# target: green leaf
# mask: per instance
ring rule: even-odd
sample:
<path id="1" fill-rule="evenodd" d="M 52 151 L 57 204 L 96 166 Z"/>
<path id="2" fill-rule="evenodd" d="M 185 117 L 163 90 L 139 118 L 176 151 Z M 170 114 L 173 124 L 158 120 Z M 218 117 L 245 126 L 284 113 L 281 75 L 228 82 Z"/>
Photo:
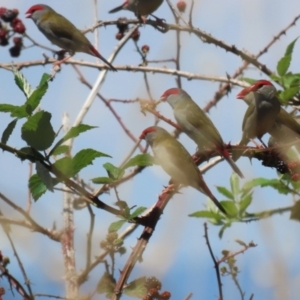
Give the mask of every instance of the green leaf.
<path id="1" fill-rule="evenodd" d="M 103 166 L 106 170 L 110 178 L 113 178 L 111 179 L 116 180 L 120 178 L 124 175 L 124 170 L 120 168 L 116 167 L 110 163 L 105 163 Z"/>
<path id="2" fill-rule="evenodd" d="M 224 208 L 228 214 L 228 215 L 232 216 L 236 216 L 238 212 L 238 210 L 235 203 L 231 201 L 220 201 L 220 203 Z"/>
<path id="3" fill-rule="evenodd" d="M 41 78 L 38 88 L 39 88 L 45 85 L 45 84 L 49 84 L 48 83 L 51 78 L 51 75 L 47 73 L 44 73 Z"/>
<path id="4" fill-rule="evenodd" d="M 277 65 L 277 72 L 279 76 L 284 76 L 288 70 L 288 68 L 289 68 L 292 57 L 291 55 L 287 55 L 287 56 L 282 57 L 279 61 Z"/>
<path id="5" fill-rule="evenodd" d="M 131 215 L 130 213 L 130 218 L 128 219 L 132 219 L 138 216 L 144 212 L 147 208 L 145 207 L 141 207 L 143 206 L 136 208 L 136 209 Z"/>
<path id="6" fill-rule="evenodd" d="M 147 296 L 147 288 L 145 287 L 146 277 L 141 277 L 129 283 L 124 290 L 124 294 L 129 295 L 127 296 L 134 297 L 140 299 L 144 299 L 145 296 Z"/>
<path id="7" fill-rule="evenodd" d="M 267 187 L 271 187 L 277 190 L 279 193 L 284 194 L 288 194 L 290 191 L 284 184 L 277 179 L 270 179 L 260 178 L 256 178 L 246 183 L 244 186 L 245 189 L 250 189 L 256 186 Z"/>
<path id="8" fill-rule="evenodd" d="M 34 110 L 38 107 L 42 98 L 45 94 L 48 88 L 48 84 L 47 82 L 35 89 L 34 91 L 28 99 L 25 104 L 27 113 L 30 115 L 32 114 Z"/>
<path id="9" fill-rule="evenodd" d="M 92 164 L 93 160 L 98 157 L 110 157 L 110 156 L 104 153 L 97 151 L 93 149 L 83 149 L 76 154 L 73 159 L 73 163 L 74 175 L 78 173 L 79 171 L 87 166 Z"/>
<path id="10" fill-rule="evenodd" d="M 147 154 L 141 154 L 137 155 L 129 160 L 122 168 L 123 169 L 125 169 L 134 166 L 148 166 L 153 165 L 153 157 L 150 155 L 146 153 Z"/>
<path id="11" fill-rule="evenodd" d="M 31 161 L 34 162 L 37 160 L 43 160 L 45 159 L 43 155 L 39 152 L 38 151 L 34 151 L 34 149 L 30 147 L 21 147 L 23 148 L 19 149 L 19 152 L 22 152 L 21 155 L 25 155 L 21 159 L 25 160 L 26 159 Z M 20 155 L 19 156 L 20 158 Z"/>
<path id="12" fill-rule="evenodd" d="M 280 76 L 284 76 L 289 68 L 292 57 L 292 53 L 296 42 L 298 38 L 297 38 L 287 46 L 284 57 L 282 57 L 279 61 L 277 65 L 277 71 Z"/>
<path id="13" fill-rule="evenodd" d="M 11 117 L 15 117 L 20 118 L 18 119 L 24 118 L 29 116 L 26 110 L 26 109 L 25 105 L 21 105 L 23 106 L 16 106 L 13 112 L 11 113 Z"/>
<path id="14" fill-rule="evenodd" d="M 1 142 L 4 144 L 6 144 L 9 138 L 15 127 L 18 120 L 19 119 L 14 119 L 14 120 L 10 122 L 4 131 L 1 138 Z"/>
<path id="15" fill-rule="evenodd" d="M 58 146 L 52 153 L 53 156 L 57 156 L 61 154 L 63 154 L 69 151 L 70 149 L 70 147 L 66 145 L 60 145 L 62 146 Z"/>
<path id="16" fill-rule="evenodd" d="M 223 217 L 219 214 L 211 211 L 198 211 L 193 213 L 188 215 L 188 216 L 192 217 L 201 218 L 205 218 L 221 220 L 222 218 Z"/>
<path id="17" fill-rule="evenodd" d="M 231 223 L 227 223 L 223 225 L 220 230 L 218 235 L 220 239 L 221 239 L 225 231 L 225 229 L 229 228 L 231 225 Z"/>
<path id="18" fill-rule="evenodd" d="M 109 184 L 115 181 L 111 178 L 107 177 L 95 177 L 97 178 L 93 178 L 92 181 L 93 183 L 98 184 Z"/>
<path id="19" fill-rule="evenodd" d="M 230 180 L 231 190 L 235 200 L 236 196 L 237 197 L 240 191 L 239 182 L 239 178 L 236 173 L 233 173 L 230 178 Z"/>
<path id="20" fill-rule="evenodd" d="M 28 145 L 38 150 L 46 150 L 51 146 L 53 142 L 55 137 L 55 133 L 50 122 L 51 118 L 51 114 L 45 111 L 41 111 L 30 117 L 29 117 L 26 123 L 22 127 L 22 139 L 26 141 Z"/>
<path id="21" fill-rule="evenodd" d="M 47 190 L 47 188 L 46 186 L 42 181 L 40 177 L 36 174 L 35 174 L 31 176 L 29 180 L 29 188 L 33 198 L 36 202 Z"/>
<path id="22" fill-rule="evenodd" d="M 251 203 L 252 201 L 252 193 L 249 193 L 248 195 L 239 202 L 240 212 L 240 214 L 243 214 Z"/>
<path id="23" fill-rule="evenodd" d="M 1 112 L 8 113 L 6 112 L 12 113 L 18 106 L 13 105 L 9 104 L 0 104 L 0 112 Z"/>
<path id="24" fill-rule="evenodd" d="M 109 232 L 117 231 L 128 221 L 124 220 L 121 220 L 111 223 L 108 229 Z"/>
<path id="25" fill-rule="evenodd" d="M 283 103 L 283 104 L 287 104 L 287 102 L 299 92 L 299 87 L 293 87 L 289 88 L 281 92 L 279 96 Z"/>
<path id="26" fill-rule="evenodd" d="M 290 55 L 292 55 L 293 50 L 296 42 L 299 37 L 298 37 L 288 45 L 286 49 L 285 56 Z"/>
<path id="27" fill-rule="evenodd" d="M 54 165 L 56 168 L 66 176 L 69 177 L 71 177 L 75 175 L 74 173 L 73 162 L 71 157 L 63 157 L 55 162 Z"/>
<path id="28" fill-rule="evenodd" d="M 23 74 L 15 68 L 13 68 L 13 72 L 15 77 L 14 78 L 17 85 L 24 94 L 25 94 L 26 98 L 29 98 L 33 91 L 30 85 L 27 81 Z"/>
<path id="29" fill-rule="evenodd" d="M 105 272 L 102 277 L 98 283 L 97 288 L 97 292 L 101 294 L 106 294 L 106 297 L 111 298 L 112 295 L 113 297 L 115 285 L 115 280 L 109 273 Z"/>
<path id="30" fill-rule="evenodd" d="M 48 170 L 38 161 L 36 163 L 36 171 L 38 175 L 47 188 L 49 190 L 53 192 L 53 183 L 52 178 Z"/>
<path id="31" fill-rule="evenodd" d="M 91 126 L 83 124 L 81 124 L 77 126 L 71 128 L 65 136 L 56 143 L 56 144 L 52 149 L 49 154 L 49 156 L 51 156 L 53 151 L 55 151 L 55 149 L 69 139 L 74 138 L 80 134 L 88 130 L 90 130 L 97 127 L 93 126 Z"/>
<path id="32" fill-rule="evenodd" d="M 234 200 L 234 197 L 232 193 L 227 189 L 224 187 L 218 186 L 216 187 L 218 191 L 218 192 L 224 196 L 229 199 Z"/>

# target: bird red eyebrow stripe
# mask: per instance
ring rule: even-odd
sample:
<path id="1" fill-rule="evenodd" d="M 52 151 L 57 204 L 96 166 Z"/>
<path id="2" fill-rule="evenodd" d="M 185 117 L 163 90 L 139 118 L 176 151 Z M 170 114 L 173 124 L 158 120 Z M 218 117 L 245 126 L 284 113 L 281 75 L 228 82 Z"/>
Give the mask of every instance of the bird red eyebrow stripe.
<path id="1" fill-rule="evenodd" d="M 164 92 L 162 96 L 161 97 L 161 98 L 165 98 L 170 95 L 175 95 L 179 94 L 179 92 L 177 88 L 174 88 L 170 89 Z"/>
<path id="2" fill-rule="evenodd" d="M 148 127 L 150 128 L 145 129 L 142 133 L 139 138 L 142 139 L 144 139 L 146 135 L 147 134 L 151 132 L 155 132 L 156 130 L 156 129 L 152 127 Z"/>

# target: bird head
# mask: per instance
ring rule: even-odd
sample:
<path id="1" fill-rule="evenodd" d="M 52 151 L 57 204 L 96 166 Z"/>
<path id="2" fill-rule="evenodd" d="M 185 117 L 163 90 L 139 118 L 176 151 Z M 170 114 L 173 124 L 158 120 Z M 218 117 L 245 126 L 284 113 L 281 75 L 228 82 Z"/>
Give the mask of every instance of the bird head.
<path id="1" fill-rule="evenodd" d="M 179 88 L 172 88 L 165 91 L 160 98 L 159 102 L 167 101 L 173 108 L 178 104 L 190 97 L 185 91 Z"/>
<path id="2" fill-rule="evenodd" d="M 236 97 L 237 99 L 241 99 L 248 100 L 244 98 L 250 93 L 253 92 L 258 92 L 263 94 L 267 96 L 269 95 L 273 97 L 276 92 L 276 90 L 275 88 L 271 82 L 267 80 L 260 80 L 258 81 L 257 81 L 249 87 L 245 88 L 241 91 L 240 91 Z"/>
<path id="3" fill-rule="evenodd" d="M 160 127 L 156 126 L 153 126 L 146 128 L 142 133 L 139 138 L 142 139 L 146 140 L 151 146 L 156 138 L 157 140 L 157 138 L 165 135 L 166 133 L 168 136 L 168 132 L 164 129 Z"/>
<path id="4" fill-rule="evenodd" d="M 35 22 L 41 19 L 45 14 L 45 13 L 52 12 L 53 10 L 53 9 L 46 5 L 42 4 L 38 4 L 29 8 L 25 14 L 27 15 L 26 18 L 30 18 L 34 20 Z"/>

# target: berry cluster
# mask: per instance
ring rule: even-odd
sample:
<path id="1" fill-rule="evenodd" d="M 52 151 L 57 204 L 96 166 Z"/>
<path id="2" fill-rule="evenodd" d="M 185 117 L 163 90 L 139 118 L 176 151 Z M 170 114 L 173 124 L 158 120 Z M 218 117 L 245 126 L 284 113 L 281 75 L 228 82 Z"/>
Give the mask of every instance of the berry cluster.
<path id="1" fill-rule="evenodd" d="M 167 300 L 171 298 L 171 293 L 167 291 L 165 291 L 161 293 L 159 293 L 159 291 L 161 288 L 161 283 L 157 278 L 153 277 L 148 277 L 146 280 L 144 285 L 145 285 L 148 294 L 142 299 L 145 300 L 155 300 L 153 299 L 162 300 Z"/>
<path id="2" fill-rule="evenodd" d="M 117 23 L 118 33 L 116 34 L 116 38 L 117 40 L 121 40 L 124 36 L 124 35 L 128 30 L 128 24 L 126 23 L 127 19 L 125 18 L 119 18 Z M 134 41 L 138 41 L 140 36 L 140 32 L 139 30 L 135 30 L 132 34 L 131 37 Z"/>
<path id="3" fill-rule="evenodd" d="M 0 18 L 2 22 L 0 20 L 0 46 L 5 46 L 9 44 L 9 40 L 12 36 L 14 45 L 9 49 L 11 57 L 18 57 L 20 54 L 22 47 L 23 44 L 22 37 L 17 36 L 13 36 L 17 33 L 20 34 L 24 34 L 26 30 L 26 29 L 21 19 L 17 18 L 19 11 L 16 9 L 8 9 L 4 7 L 0 7 Z M 8 24 L 4 24 L 3 22 L 8 23 L 10 23 L 9 24 L 11 28 L 9 28 Z"/>

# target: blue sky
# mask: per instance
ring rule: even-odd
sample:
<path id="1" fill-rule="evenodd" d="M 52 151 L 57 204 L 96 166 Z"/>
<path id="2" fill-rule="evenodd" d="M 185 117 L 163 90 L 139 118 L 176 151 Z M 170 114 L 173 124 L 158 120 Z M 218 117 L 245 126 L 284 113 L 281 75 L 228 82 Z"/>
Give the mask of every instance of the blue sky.
<path id="1" fill-rule="evenodd" d="M 130 280 L 143 276 L 156 276 L 162 280 L 164 290 L 169 290 L 173 295 L 173 299 L 182 299 L 192 292 L 195 299 L 217 299 L 218 293 L 213 265 L 203 238 L 203 221 L 186 217 L 190 213 L 203 208 L 207 201 L 204 195 L 190 188 L 186 188 L 169 203 L 143 256 L 144 261 L 132 273 Z M 219 228 L 209 225 L 209 233 L 214 252 L 220 258 L 222 249 L 237 251 L 241 247 L 233 240 L 240 239 L 246 242 L 254 241 L 258 246 L 237 257 L 240 270 L 239 278 L 247 300 L 253 292 L 256 299 L 296 299 L 300 291 L 298 223 L 289 220 L 289 216 L 285 214 L 264 221 L 246 224 L 235 224 L 227 230 L 221 240 L 217 236 Z M 220 1 L 195 1 L 193 20 L 194 26 L 229 44 L 254 54 L 258 53 L 278 32 L 288 25 L 299 12 L 299 2 L 295 0 L 279 1 L 266 0 Z M 13 235 L 35 292 L 63 293 L 63 265 L 60 245 L 38 234 L 14 226 Z M 100 158 L 91 166 L 83 170 L 80 175 L 87 181 L 98 176 L 106 176 L 102 164 L 108 161 L 118 166 L 133 145 L 100 99 L 95 99 L 94 104 L 82 122 L 99 127 L 83 134 L 75 140 L 73 154 L 84 148 L 92 148 L 113 155 L 112 159 Z M 90 90 L 78 81 L 78 76 L 70 65 L 64 65 L 61 72 L 57 74 L 41 104 L 41 108 L 52 113 L 52 123 L 55 130 L 60 127 L 63 114 L 68 113 L 72 125 Z M 203 43 L 194 36 L 183 32 L 181 69 L 185 71 L 223 77 L 234 72 L 242 63 L 241 59 L 213 45 Z M 119 187 L 119 196 L 131 205 L 152 206 L 169 178 L 157 165 L 147 169 L 127 183 Z M 235 87 L 209 114 L 225 141 L 235 143 L 241 138 L 241 125 L 246 105 L 234 97 L 241 88 Z M 0 182 L 0 191 L 21 206 L 26 207 L 27 197 L 28 163 L 20 161 L 6 152 L 0 154 L 0 163 L 3 176 Z M 109 72 L 100 92 L 104 97 L 120 99 L 148 99 L 142 73 L 120 71 L 116 73 Z M 163 34 L 145 25 L 141 30 L 140 46 L 146 44 L 150 46 L 149 60 L 175 58 L 175 32 Z M 48 193 L 32 206 L 32 215 L 46 228 L 51 228 L 54 221 L 59 228 L 62 224 L 62 193 Z M 66 0 L 51 2 L 52 7 L 65 16 L 81 29 L 91 26 L 94 22 L 92 1 Z M 141 114 L 138 104 L 114 104 L 114 108 L 137 138 L 143 129 L 153 124 L 153 116 Z M 256 189 L 249 212 L 291 205 L 294 199 L 281 196 L 269 189 Z M 211 100 L 219 84 L 215 82 L 182 79 L 183 87 L 201 107 Z M 277 61 L 283 56 L 286 46 L 300 34 L 298 23 L 259 59 L 275 72 Z M 78 271 L 84 267 L 85 239 L 88 226 L 88 215 L 86 211 L 75 211 L 77 266 Z M 2 0 L 0 6 L 17 7 L 29 35 L 43 45 L 51 46 L 49 41 L 41 34 L 31 20 L 24 17 L 26 10 L 36 2 L 30 0 L 24 1 Z M 1 103 L 21 104 L 24 100 L 23 94 L 15 87 L 12 73 L 0 68 Z M 229 187 L 230 167 L 223 161 L 204 176 L 207 183 L 218 199 L 223 200 L 214 187 L 220 185 Z M 276 171 L 262 167 L 260 162 L 241 159 L 237 163 L 246 176 L 245 182 L 256 177 L 276 178 Z M 19 58 L 10 58 L 7 47 L 0 47 L 1 63 L 28 61 L 42 59 L 42 53 L 52 56 L 50 52 L 36 47 L 25 49 Z M 107 59 L 117 43 L 115 25 L 99 29 L 99 52 Z M 117 219 L 102 211 L 94 210 L 96 217 L 96 228 L 94 240 L 94 256 L 99 253 L 99 241 L 105 237 L 108 225 Z M 160 74 L 148 74 L 152 95 L 157 99 L 167 89 L 175 86 L 174 77 Z M 114 65 L 137 65 L 141 62 L 133 43 L 129 41 L 116 58 Z M 120 1 L 99 1 L 98 19 L 109 20 L 124 16 L 131 18 L 131 12 L 121 12 L 110 16 L 107 11 L 118 5 Z M 22 71 L 32 86 L 36 86 L 43 73 L 51 71 L 52 65 L 22 69 Z M 143 228 L 139 228 L 126 240 L 127 252 L 117 263 L 116 270 L 122 268 Z M 239 293 L 230 278 L 223 278 L 225 299 L 238 299 Z M 20 274 L 5 236 L 1 235 L 1 250 L 11 258 L 11 274 Z M 98 280 L 104 270 L 100 267 L 91 274 L 88 284 L 83 285 L 83 291 L 88 292 Z M 25 145 L 20 138 L 20 123 L 9 140 L 9 145 L 19 148 Z M 154 14 L 172 23 L 173 19 L 166 2 Z M 95 81 L 100 71 L 82 67 L 83 74 L 92 85 Z M 292 72 L 299 72 L 299 44 L 296 44 L 291 68 Z M 251 65 L 245 72 L 245 77 L 266 78 Z M 195 150 L 195 144 L 182 134 L 179 139 L 191 153 Z M 0 114 L 0 132 L 4 129 L 11 120 L 8 114 Z M 159 112 L 172 119 L 172 113 L 168 104 L 160 104 Z M 100 198 L 111 205 L 117 200 L 112 192 Z M 18 217 L 17 213 L 1 203 L 0 208 L 9 216 Z M 92 56 L 79 53 L 73 58 L 79 60 L 96 61 Z M 167 67 L 174 68 L 173 64 L 160 64 Z M 89 33 L 88 38 L 93 42 L 93 34 Z M 25 47 L 31 43 L 25 39 Z M 166 129 L 172 129 L 163 123 Z"/>

